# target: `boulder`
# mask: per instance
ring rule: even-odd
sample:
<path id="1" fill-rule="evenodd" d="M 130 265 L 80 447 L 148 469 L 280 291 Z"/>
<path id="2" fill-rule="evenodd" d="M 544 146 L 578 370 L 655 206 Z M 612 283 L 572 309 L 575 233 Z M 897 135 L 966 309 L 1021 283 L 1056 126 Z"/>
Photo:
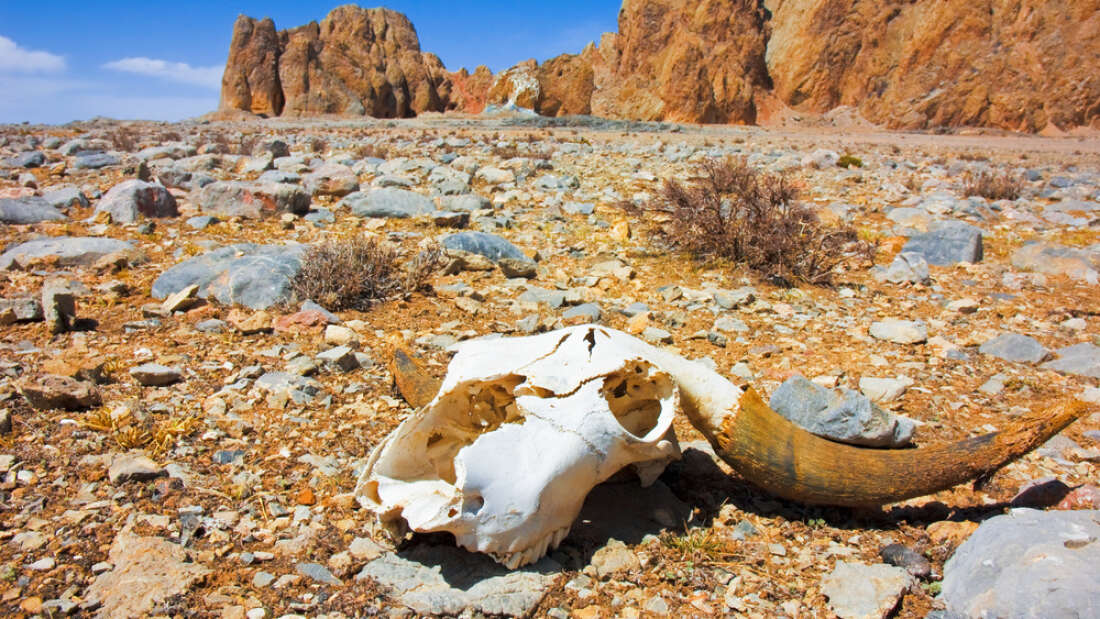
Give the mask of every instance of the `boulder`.
<path id="1" fill-rule="evenodd" d="M 0 222 L 7 224 L 25 225 L 47 221 L 60 221 L 66 219 L 65 215 L 58 211 L 47 199 L 33 196 L 18 198 L 0 198 Z"/>
<path id="2" fill-rule="evenodd" d="M 133 179 L 118 184 L 111 188 L 96 206 L 95 212 L 107 212 L 114 223 L 135 223 L 140 216 L 155 218 L 175 217 L 179 215 L 175 198 L 162 185 Z"/>
<path id="3" fill-rule="evenodd" d="M 250 183 L 238 181 L 217 181 L 198 189 L 196 202 L 203 213 L 223 217 L 242 217 L 252 219 L 258 219 L 284 213 L 303 215 L 308 212 L 311 201 L 310 194 L 297 185 L 281 183 Z"/>
<path id="4" fill-rule="evenodd" d="M 1086 342 L 1056 350 L 1057 358 L 1042 365 L 1043 369 L 1052 370 L 1069 374 L 1094 378 L 1100 378 L 1100 347 Z"/>
<path id="5" fill-rule="evenodd" d="M 913 420 L 891 414 L 881 409 L 868 398 L 853 390 L 831 391 L 820 386 L 801 376 L 795 376 L 784 382 L 772 395 L 769 406 L 778 413 L 811 433 L 839 442 L 872 447 L 903 447 L 911 441 L 915 426 Z"/>
<path id="6" fill-rule="evenodd" d="M 1046 242 L 1030 242 L 1014 252 L 1010 260 L 1016 269 L 1052 275 L 1063 275 L 1095 285 L 1100 279 L 1100 251 L 1071 248 Z"/>
<path id="7" fill-rule="evenodd" d="M 944 566 L 942 598 L 953 617 L 1005 617 L 1022 615 L 1056 619 L 1100 616 L 1100 572 L 1094 568 L 1100 560 L 1100 511 L 1090 510 L 1044 512 L 1026 508 L 1018 508 L 987 520 L 960 546 Z"/>
<path id="8" fill-rule="evenodd" d="M 85 208 L 90 205 L 89 201 L 82 191 L 75 187 L 71 186 L 58 186 L 43 192 L 42 198 L 48 202 L 55 208 L 63 211 L 74 207 Z"/>
<path id="9" fill-rule="evenodd" d="M 115 239 L 98 237 L 47 237 L 24 242 L 9 249 L 0 255 L 0 270 L 7 270 L 38 258 L 56 257 L 59 265 L 66 266 L 80 265 L 84 266 L 93 264 L 102 257 L 112 253 L 128 251 L 134 249 L 131 243 Z"/>
<path id="10" fill-rule="evenodd" d="M 902 249 L 902 253 L 912 253 L 920 255 L 930 264 L 938 266 L 952 266 L 958 263 L 976 263 L 982 261 L 983 253 L 982 233 L 980 229 L 960 221 L 945 221 L 930 224 L 927 232 L 911 237 Z"/>
<path id="11" fill-rule="evenodd" d="M 525 255 L 520 249 L 505 239 L 496 235 L 480 232 L 468 231 L 449 235 L 444 238 L 441 243 L 445 249 L 462 251 L 481 255 L 495 262 L 507 258 L 525 262 L 534 262 Z"/>
<path id="12" fill-rule="evenodd" d="M 1037 363 L 1044 360 L 1049 354 L 1048 350 L 1032 337 L 1014 333 L 1004 333 L 985 342 L 978 348 L 981 354 L 989 355 L 1007 361 L 1029 363 Z"/>
<path id="13" fill-rule="evenodd" d="M 389 187 L 363 192 L 356 192 L 347 196 L 340 202 L 340 206 L 348 207 L 354 215 L 361 217 L 399 218 L 407 218 L 430 214 L 436 210 L 431 200 L 423 195 L 411 191 Z"/>
<path id="14" fill-rule="evenodd" d="M 358 178 L 351 168 L 338 164 L 327 164 L 322 166 L 317 170 L 303 177 L 302 182 L 303 187 L 313 196 L 327 196 L 342 197 L 359 190 Z"/>
<path id="15" fill-rule="evenodd" d="M 154 281 L 151 293 L 154 298 L 163 299 L 192 285 L 198 285 L 197 297 L 207 299 L 215 299 L 224 304 L 239 304 L 252 309 L 264 309 L 289 299 L 291 282 L 300 268 L 306 248 L 301 245 L 271 245 L 237 244 L 218 249 L 183 262 L 165 271 Z"/>

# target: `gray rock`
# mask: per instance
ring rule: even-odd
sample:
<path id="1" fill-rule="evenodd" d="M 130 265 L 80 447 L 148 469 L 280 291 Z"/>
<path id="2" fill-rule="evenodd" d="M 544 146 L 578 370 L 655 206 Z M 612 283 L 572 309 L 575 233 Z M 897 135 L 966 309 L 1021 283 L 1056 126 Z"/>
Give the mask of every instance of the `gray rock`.
<path id="1" fill-rule="evenodd" d="M 900 344 L 912 344 L 926 341 L 928 336 L 926 324 L 922 321 L 910 321 L 890 318 L 872 323 L 869 330 L 870 335 L 874 338 Z"/>
<path id="2" fill-rule="evenodd" d="M 1100 616 L 1100 553 L 1100 510 L 1046 511 L 1020 508 L 984 521 L 945 564 L 942 597 L 950 615 L 962 617 L 1041 617 L 1048 619 L 1072 619 Z"/>
<path id="3" fill-rule="evenodd" d="M 108 476 L 112 485 L 119 485 L 131 481 L 143 482 L 166 476 L 167 472 L 148 457 L 140 454 L 125 454 L 114 458 L 109 468 Z"/>
<path id="4" fill-rule="evenodd" d="M 191 285 L 199 285 L 198 297 L 206 299 L 213 298 L 224 304 L 238 304 L 254 309 L 264 309 L 289 299 L 291 281 L 298 272 L 306 247 L 301 245 L 276 246 L 272 245 L 239 244 L 221 248 L 178 264 L 161 274 L 152 285 L 152 297 L 163 299 Z"/>
<path id="5" fill-rule="evenodd" d="M 298 563 L 295 567 L 296 571 L 301 574 L 312 580 L 323 584 L 339 586 L 343 584 L 340 580 L 333 575 L 326 567 L 316 563 Z"/>
<path id="6" fill-rule="evenodd" d="M 505 257 L 521 261 L 532 262 L 520 249 L 505 239 L 499 236 L 482 232 L 467 231 L 450 235 L 444 238 L 441 243 L 445 249 L 464 251 L 481 255 L 494 261 L 498 261 Z"/>
<path id="7" fill-rule="evenodd" d="M 41 292 L 41 299 L 44 319 L 50 332 L 54 334 L 64 333 L 71 330 L 76 319 L 76 305 L 75 296 L 65 281 L 61 280 L 50 280 L 45 283 Z"/>
<path id="8" fill-rule="evenodd" d="M 180 369 L 166 366 L 154 363 L 146 363 L 129 369 L 129 374 L 143 386 L 165 386 L 179 381 L 182 377 L 182 373 Z"/>
<path id="9" fill-rule="evenodd" d="M 256 144 L 251 154 L 255 156 L 269 155 L 273 158 L 282 157 L 286 157 L 290 155 L 289 145 L 284 140 L 276 138 L 265 139 Z"/>
<path id="10" fill-rule="evenodd" d="M 25 225 L 47 221 L 58 221 L 66 219 L 65 215 L 60 212 L 46 199 L 32 196 L 20 198 L 0 198 L 0 222 L 7 224 Z"/>
<path id="11" fill-rule="evenodd" d="M 802 376 L 794 376 L 783 383 L 772 395 L 769 405 L 776 412 L 810 432 L 828 439 L 851 444 L 875 447 L 899 447 L 907 445 L 911 440 L 915 425 L 910 419 L 888 413 L 854 390 L 832 391 L 815 384 Z"/>
<path id="12" fill-rule="evenodd" d="M 265 183 L 284 183 L 297 184 L 301 182 L 302 178 L 300 175 L 290 172 L 279 170 L 269 170 L 260 175 L 257 179 L 258 182 Z"/>
<path id="13" fill-rule="evenodd" d="M 907 589 L 913 585 L 913 578 L 902 568 L 882 564 L 868 565 L 838 561 L 833 570 L 821 580 L 821 590 L 829 599 L 829 606 L 841 619 L 882 619 L 892 612 Z"/>
<path id="14" fill-rule="evenodd" d="M 562 317 L 567 320 L 571 320 L 577 318 L 582 318 L 585 322 L 592 323 L 598 323 L 602 315 L 602 311 L 598 304 L 594 303 L 587 303 L 575 306 L 563 312 Z"/>
<path id="15" fill-rule="evenodd" d="M 73 165 L 73 169 L 99 169 L 110 166 L 118 166 L 121 162 L 119 157 L 113 154 L 101 153 L 89 153 L 77 155 L 74 160 Z"/>
<path id="16" fill-rule="evenodd" d="M 140 216 L 153 218 L 178 217 L 178 210 L 175 198 L 162 185 L 133 179 L 117 184 L 108 191 L 96 206 L 95 212 L 107 212 L 115 223 L 135 223 Z"/>
<path id="17" fill-rule="evenodd" d="M 981 354 L 989 355 L 1007 361 L 1029 363 L 1037 363 L 1044 360 L 1049 354 L 1048 350 L 1032 337 L 1013 333 L 1006 333 L 997 336 L 985 342 L 978 348 Z"/>
<path id="18" fill-rule="evenodd" d="M 908 388 L 914 384 L 913 380 L 907 377 L 889 378 L 881 378 L 864 376 L 860 378 L 859 388 L 862 393 L 876 403 L 884 403 L 893 401 L 900 397 Z"/>
<path id="19" fill-rule="evenodd" d="M 77 410 L 84 410 L 101 404 L 102 398 L 97 388 L 91 383 L 80 381 L 68 377 L 53 375 L 46 375 L 30 380 L 24 380 L 18 384 L 17 388 L 33 409 L 41 410 L 54 409 Z"/>
<path id="20" fill-rule="evenodd" d="M 20 153 L 7 160 L 7 165 L 11 167 L 20 168 L 35 168 L 40 167 L 45 164 L 47 160 L 45 154 L 39 151 L 29 151 Z"/>
<path id="21" fill-rule="evenodd" d="M 302 186 L 313 196 L 328 196 L 343 197 L 359 190 L 360 186 L 356 175 L 350 167 L 338 164 L 325 164 L 312 173 L 302 178 Z"/>
<path id="22" fill-rule="evenodd" d="M 299 405 L 313 402 L 318 395 L 323 391 L 323 385 L 314 379 L 286 372 L 267 372 L 255 380 L 255 387 L 264 392 L 281 397 L 286 397 Z"/>
<path id="23" fill-rule="evenodd" d="M 22 322 L 33 322 L 43 320 L 43 312 L 40 300 L 28 297 L 24 298 L 14 298 L 0 299 L 0 314 L 6 314 L 10 311 L 10 315 L 15 321 Z"/>
<path id="24" fill-rule="evenodd" d="M 357 580 L 369 579 L 390 589 L 394 598 L 402 604 L 421 614 L 456 616 L 465 613 L 492 615 L 526 616 L 536 607 L 556 579 L 561 566 L 549 558 L 544 558 L 533 565 L 510 571 L 484 555 L 470 553 L 451 546 L 420 546 L 399 554 L 387 554 L 368 563 L 357 576 Z"/>
<path id="25" fill-rule="evenodd" d="M 927 578 L 931 573 L 931 564 L 924 556 L 903 545 L 894 543 L 884 547 L 880 552 L 880 556 L 885 563 L 905 569 L 911 575 L 917 578 Z"/>
<path id="26" fill-rule="evenodd" d="M 90 265 L 103 256 L 117 252 L 132 249 L 132 245 L 128 242 L 109 238 L 89 237 L 50 237 L 31 240 L 18 245 L 0 254 L 0 270 L 6 270 L 30 259 L 57 256 L 58 264 L 63 266 Z"/>
<path id="27" fill-rule="evenodd" d="M 145 161 L 150 161 L 160 159 L 181 159 L 195 155 L 197 151 L 194 146 L 180 142 L 171 142 L 145 148 L 134 154 L 139 159 Z"/>
<path id="28" fill-rule="evenodd" d="M 440 199 L 440 205 L 443 210 L 451 211 L 468 212 L 487 209 L 492 209 L 492 203 L 486 198 L 482 196 L 474 194 L 460 194 L 462 195 L 445 196 Z"/>
<path id="29" fill-rule="evenodd" d="M 1046 242 L 1030 242 L 1013 253 L 1011 261 L 1015 268 L 1025 271 L 1031 271 L 1051 275 L 1064 275 L 1094 284 L 1100 280 L 1100 251 L 1077 249 Z"/>
<path id="30" fill-rule="evenodd" d="M 75 207 L 85 208 L 90 206 L 90 202 L 83 192 L 77 188 L 72 186 L 63 186 L 61 187 L 56 187 L 44 192 L 42 198 L 48 202 L 55 208 L 61 210 L 65 210 Z"/>
<path id="31" fill-rule="evenodd" d="M 308 212 L 311 202 L 310 194 L 298 185 L 283 183 L 250 183 L 235 181 L 220 181 L 206 185 L 197 191 L 196 202 L 203 213 L 225 217 L 233 217 L 237 216 L 252 219 L 259 219 L 268 216 L 290 213 L 301 216 Z"/>
<path id="32" fill-rule="evenodd" d="M 505 277 L 512 278 L 521 278 L 530 279 L 537 276 L 537 268 L 535 263 L 527 258 L 522 260 L 506 257 L 498 260 L 497 263 Z"/>
<path id="33" fill-rule="evenodd" d="M 567 202 L 561 207 L 564 212 L 576 215 L 590 215 L 594 213 L 595 207 L 594 203 L 589 203 Z"/>
<path id="34" fill-rule="evenodd" d="M 1042 368 L 1070 374 L 1095 378 L 1100 378 L 1100 347 L 1086 342 L 1063 348 L 1055 351 L 1059 358 L 1043 364 Z"/>
<path id="35" fill-rule="evenodd" d="M 202 230 L 219 222 L 219 221 L 216 217 L 208 215 L 201 215 L 188 218 L 185 222 L 186 225 L 191 228 L 197 230 Z"/>
<path id="36" fill-rule="evenodd" d="M 653 344 L 669 344 L 673 341 L 671 333 L 666 330 L 651 326 L 647 326 L 642 332 L 641 335 L 644 340 Z"/>
<path id="37" fill-rule="evenodd" d="M 464 228 L 468 227 L 470 219 L 470 212 L 441 211 L 436 211 L 431 214 L 433 224 L 440 227 L 459 228 Z"/>
<path id="38" fill-rule="evenodd" d="M 930 264 L 938 266 L 951 266 L 960 262 L 975 263 L 982 261 L 983 253 L 982 233 L 980 229 L 960 221 L 946 221 L 929 224 L 928 232 L 911 237 L 902 250 L 903 253 L 915 253 L 921 255 Z"/>
<path id="39" fill-rule="evenodd" d="M 897 256 L 891 264 L 886 269 L 879 269 L 875 272 L 875 276 L 878 280 L 897 284 L 904 283 L 927 283 L 931 280 L 928 263 L 921 254 L 910 252 L 903 252 Z"/>
<path id="40" fill-rule="evenodd" d="M 559 176 L 546 174 L 539 177 L 535 182 L 535 187 L 542 190 L 549 191 L 564 191 L 578 188 L 580 184 L 577 178 L 573 176 Z"/>
<path id="41" fill-rule="evenodd" d="M 519 302 L 544 304 L 551 308 L 558 308 L 564 305 L 565 299 L 565 295 L 562 291 L 548 290 L 538 287 L 530 286 L 519 298 Z"/>
<path id="42" fill-rule="evenodd" d="M 397 218 L 407 218 L 430 214 L 436 210 L 431 200 L 423 195 L 403 189 L 386 187 L 365 192 L 355 192 L 342 199 L 339 205 L 350 209 L 353 214 L 360 217 Z"/>
<path id="43" fill-rule="evenodd" d="M 349 372 L 358 368 L 359 364 L 351 348 L 344 346 L 338 346 L 322 352 L 316 355 L 317 360 L 334 369 L 340 372 Z"/>
<path id="44" fill-rule="evenodd" d="M 619 311 L 629 318 L 641 313 L 651 311 L 647 304 L 640 302 L 634 302 Z"/>
<path id="45" fill-rule="evenodd" d="M 317 208 L 312 210 L 303 217 L 305 221 L 312 223 L 316 226 L 322 226 L 325 224 L 335 222 L 335 216 L 333 212 L 325 208 Z"/>
<path id="46" fill-rule="evenodd" d="M 226 322 L 219 319 L 207 319 L 196 324 L 195 327 L 198 331 L 208 333 L 225 333 L 228 329 L 228 325 Z"/>
<path id="47" fill-rule="evenodd" d="M 267 587 L 276 579 L 275 575 L 265 571 L 257 571 L 253 577 L 252 583 L 255 588 L 260 589 Z"/>
<path id="48" fill-rule="evenodd" d="M 716 304 L 723 309 L 735 309 L 739 307 L 751 304 L 755 301 L 757 292 L 753 287 L 743 287 L 735 290 L 718 290 L 714 292 L 713 297 Z"/>
<path id="49" fill-rule="evenodd" d="M 337 325 L 342 323 L 342 320 L 337 316 L 322 306 L 311 300 L 305 300 L 300 307 L 300 311 L 316 311 L 325 316 L 326 320 L 329 324 Z"/>
<path id="50" fill-rule="evenodd" d="M 640 569 L 641 565 L 638 556 L 621 541 L 614 539 L 609 539 L 606 545 L 596 551 L 593 555 L 590 564 L 595 568 L 599 578 L 604 579 L 627 572 Z"/>

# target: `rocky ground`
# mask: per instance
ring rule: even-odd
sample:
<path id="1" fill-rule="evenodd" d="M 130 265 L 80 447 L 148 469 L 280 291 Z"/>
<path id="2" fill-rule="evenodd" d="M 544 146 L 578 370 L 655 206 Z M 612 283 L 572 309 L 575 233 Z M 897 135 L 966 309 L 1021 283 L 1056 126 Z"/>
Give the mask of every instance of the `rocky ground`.
<path id="1" fill-rule="evenodd" d="M 1073 397 L 1099 403 L 1100 139 L 858 133 L 557 120 L 428 118 L 415 121 L 277 121 L 165 124 L 94 121 L 57 127 L 0 127 L 0 331 L 0 499 L 0 607 L 7 616 L 60 614 L 245 616 L 533 614 L 539 616 L 920 616 L 991 608 L 981 593 L 1021 606 L 1097 610 L 1097 524 L 1100 415 L 1094 413 L 977 488 L 967 486 L 871 511 L 818 508 L 777 500 L 739 480 L 686 422 L 676 426 L 686 455 L 647 490 L 628 480 L 598 487 L 563 546 L 533 567 L 511 574 L 437 536 L 416 538 L 394 554 L 350 494 L 372 448 L 412 410 L 394 387 L 388 362 L 396 347 L 410 348 L 432 374 L 443 375 L 454 342 L 488 334 L 525 334 L 593 320 L 673 349 L 769 396 L 795 374 L 824 389 L 850 389 L 898 416 L 920 446 L 996 431 L 1021 413 Z M 664 178 L 688 179 L 699 159 L 743 155 L 752 166 L 788 175 L 824 221 L 850 223 L 878 247 L 873 264 L 853 262 L 828 286 L 785 286 L 719 261 L 699 261 L 656 247 L 618 204 L 656 194 Z M 448 268 L 431 279 L 434 291 L 335 315 L 318 306 L 283 303 L 306 245 L 354 235 L 375 235 L 411 252 L 437 241 L 450 251 Z M 1038 545 L 1062 557 L 1057 595 L 1004 584 L 982 569 L 992 557 L 1005 570 Z M 1019 181 L 1019 199 L 994 201 L 964 195 L 967 176 L 989 171 Z"/>

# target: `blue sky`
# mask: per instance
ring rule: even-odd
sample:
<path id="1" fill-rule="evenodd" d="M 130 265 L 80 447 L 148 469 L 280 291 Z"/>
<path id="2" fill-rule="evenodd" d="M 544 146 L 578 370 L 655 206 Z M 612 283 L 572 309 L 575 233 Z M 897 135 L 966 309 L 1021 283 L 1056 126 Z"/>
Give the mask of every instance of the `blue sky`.
<path id="1" fill-rule="evenodd" d="M 98 116 L 176 121 L 215 109 L 234 19 L 241 13 L 255 17 L 271 16 L 279 30 L 322 19 L 338 3 L 283 0 L 222 2 L 207 0 L 165 2 L 156 0 L 101 2 L 55 0 L 47 6 L 31 2 L 4 0 L 0 2 L 0 123 L 23 122 L 61 123 Z M 528 58 L 543 60 L 561 53 L 576 53 L 602 33 L 616 30 L 621 0 L 534 2 L 453 1 L 391 1 L 383 6 L 405 13 L 417 29 L 423 50 L 437 53 L 450 71 L 486 63 L 495 73 Z"/>

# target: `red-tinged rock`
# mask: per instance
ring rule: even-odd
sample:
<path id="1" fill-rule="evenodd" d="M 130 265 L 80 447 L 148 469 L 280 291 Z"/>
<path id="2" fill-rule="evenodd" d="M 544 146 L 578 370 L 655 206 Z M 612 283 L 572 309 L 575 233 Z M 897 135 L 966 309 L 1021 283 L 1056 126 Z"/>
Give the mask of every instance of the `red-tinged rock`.
<path id="1" fill-rule="evenodd" d="M 297 494 L 296 501 L 298 505 L 311 506 L 316 503 L 316 498 L 312 488 L 306 487 Z"/>
<path id="2" fill-rule="evenodd" d="M 17 388 L 33 409 L 41 410 L 52 409 L 83 410 L 99 405 L 102 401 L 99 391 L 92 383 L 80 381 L 68 377 L 48 374 L 35 378 L 25 379 L 19 383 Z"/>
<path id="3" fill-rule="evenodd" d="M 274 331 L 281 333 L 319 333 L 324 329 L 327 324 L 327 318 L 322 312 L 315 310 L 304 310 L 292 314 L 280 316 L 275 319 L 273 323 Z"/>
<path id="4" fill-rule="evenodd" d="M 1085 485 L 1074 489 L 1065 496 L 1057 505 L 1054 509 L 1063 510 L 1093 510 L 1100 509 L 1100 487 L 1093 485 Z"/>

